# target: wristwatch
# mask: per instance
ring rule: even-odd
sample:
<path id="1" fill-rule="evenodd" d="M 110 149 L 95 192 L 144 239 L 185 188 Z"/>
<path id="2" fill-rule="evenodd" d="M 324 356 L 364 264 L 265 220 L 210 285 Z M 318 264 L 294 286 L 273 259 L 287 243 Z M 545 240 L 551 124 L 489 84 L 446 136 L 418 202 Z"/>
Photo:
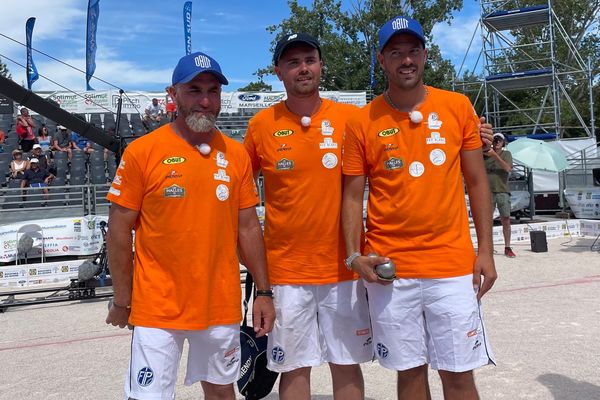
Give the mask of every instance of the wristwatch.
<path id="1" fill-rule="evenodd" d="M 355 252 L 345 259 L 344 262 L 347 268 L 352 271 L 352 264 L 356 258 L 357 258 L 362 255 L 361 254 L 360 252 Z"/>

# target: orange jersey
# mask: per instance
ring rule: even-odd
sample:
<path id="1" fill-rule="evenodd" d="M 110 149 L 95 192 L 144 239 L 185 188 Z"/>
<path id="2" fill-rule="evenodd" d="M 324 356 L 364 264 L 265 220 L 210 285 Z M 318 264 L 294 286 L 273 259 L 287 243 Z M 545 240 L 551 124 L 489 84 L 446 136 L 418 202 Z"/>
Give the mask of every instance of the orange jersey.
<path id="1" fill-rule="evenodd" d="M 243 146 L 218 132 L 210 142 L 211 152 L 206 157 L 177 135 L 168 124 L 136 140 L 126 148 L 107 197 L 112 202 L 139 212 L 135 227 L 135 256 L 131 314 L 129 322 L 133 325 L 169 329 L 205 329 L 209 326 L 240 323 L 241 319 L 241 296 L 239 267 L 237 253 L 238 227 L 238 210 L 255 206 L 258 200 L 249 159 Z"/>
<path id="2" fill-rule="evenodd" d="M 479 121 L 468 99 L 460 94 L 428 87 L 429 94 L 419 109 L 423 116 L 423 121 L 417 124 L 410 121 L 407 113 L 400 112 L 391 107 L 381 95 L 348 121 L 344 146 L 343 171 L 344 175 L 364 175 L 368 177 L 369 191 L 366 242 L 366 251 L 389 257 L 395 262 L 398 278 L 439 278 L 459 276 L 472 273 L 475 255 L 470 235 L 461 171 L 460 151 L 480 149 Z"/>
<path id="3" fill-rule="evenodd" d="M 250 120 L 245 140 L 245 146 L 249 153 L 254 171 L 262 169 L 265 189 L 265 241 L 270 279 L 273 284 L 327 284 L 353 279 L 353 273 L 347 270 L 343 262 L 346 256 L 340 225 L 341 199 L 341 152 L 344 128 L 347 118 L 358 110 L 355 106 L 337 103 L 324 99 L 320 109 L 311 119 L 310 127 L 303 127 L 300 122 L 301 117 L 288 111 L 284 101 L 260 112 Z"/>

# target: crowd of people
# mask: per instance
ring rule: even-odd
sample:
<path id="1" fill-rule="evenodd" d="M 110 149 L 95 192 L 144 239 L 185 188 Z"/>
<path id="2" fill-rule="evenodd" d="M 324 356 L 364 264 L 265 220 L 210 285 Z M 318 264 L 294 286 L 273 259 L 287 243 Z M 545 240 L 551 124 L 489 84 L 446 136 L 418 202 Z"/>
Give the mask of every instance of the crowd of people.
<path id="1" fill-rule="evenodd" d="M 492 127 L 476 116 L 466 96 L 425 85 L 422 78 L 428 52 L 422 26 L 410 17 L 396 17 L 380 28 L 378 61 L 387 78 L 388 89 L 362 109 L 322 99 L 318 93 L 325 56 L 317 39 L 304 33 L 291 33 L 278 40 L 273 56 L 274 71 L 285 87 L 288 98 L 251 118 L 243 146 L 222 134 L 215 126 L 221 103 L 221 86 L 229 84 L 217 61 L 200 51 L 180 58 L 168 89 L 179 113 L 173 122 L 128 145 L 108 195 L 110 201 L 108 253 L 115 294 L 105 322 L 133 330 L 131 357 L 125 383 L 127 399 L 173 398 L 184 341 L 190 342 L 185 385 L 200 382 L 206 398 L 235 399 L 233 385 L 240 372 L 239 324 L 241 316 L 238 260 L 244 263 L 256 282 L 253 323 L 257 336 L 268 334 L 268 368 L 281 373 L 279 397 L 283 399 L 310 399 L 310 368 L 329 363 L 335 399 L 364 399 L 366 387 L 359 364 L 376 358 L 383 367 L 396 371 L 398 399 L 429 399 L 428 365 L 440 372 L 445 399 L 478 399 L 472 370 L 494 362 L 480 302 L 497 278 L 493 257 L 491 196 L 483 157 L 492 143 Z M 258 200 L 254 178 L 263 173 L 266 209 L 264 239 L 254 210 Z M 477 237 L 477 251 L 471 241 L 463 185 L 467 186 Z M 363 197 L 367 181 L 369 191 L 366 232 L 363 225 Z"/>

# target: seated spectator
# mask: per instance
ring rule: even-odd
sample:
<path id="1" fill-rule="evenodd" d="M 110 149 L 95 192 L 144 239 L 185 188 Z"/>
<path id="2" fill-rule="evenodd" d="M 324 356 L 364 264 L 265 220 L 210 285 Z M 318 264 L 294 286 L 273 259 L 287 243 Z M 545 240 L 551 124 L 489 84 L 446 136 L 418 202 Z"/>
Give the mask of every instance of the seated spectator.
<path id="1" fill-rule="evenodd" d="M 171 122 L 175 121 L 176 113 L 176 104 L 172 98 L 169 93 L 170 86 L 167 86 L 165 89 L 167 93 L 165 97 L 166 107 L 166 111 L 167 119 Z"/>
<path id="2" fill-rule="evenodd" d="M 32 151 L 31 151 L 29 163 L 31 163 L 31 159 L 38 159 L 40 169 L 44 169 L 48 170 L 51 174 L 56 175 L 56 170 L 50 158 L 45 155 L 42 151 L 42 146 L 39 144 L 34 144 Z"/>
<path id="3" fill-rule="evenodd" d="M 145 110 L 144 121 L 146 124 L 150 121 L 160 122 L 163 116 L 164 112 L 162 105 L 160 105 L 157 98 L 153 98 L 151 104 L 148 105 Z"/>
<path id="4" fill-rule="evenodd" d="M 35 124 L 32 117 L 30 116 L 27 108 L 23 107 L 20 110 L 20 114 L 17 118 L 15 127 L 21 148 L 25 152 L 29 152 L 35 142 L 35 137 L 33 129 L 35 128 Z"/>
<path id="5" fill-rule="evenodd" d="M 68 159 L 70 160 L 72 155 L 71 146 L 71 136 L 68 132 L 66 127 L 59 125 L 57 128 L 57 133 L 53 141 L 52 147 L 51 149 L 55 152 L 64 152 L 68 154 Z"/>
<path id="6" fill-rule="evenodd" d="M 94 151 L 89 140 L 73 131 L 71 134 L 71 146 L 72 150 L 77 151 L 83 151 L 84 153 L 89 154 Z"/>
<path id="7" fill-rule="evenodd" d="M 52 143 L 52 138 L 49 134 L 47 126 L 44 124 L 39 128 L 38 133 L 38 135 L 36 139 L 37 144 L 41 145 L 41 150 L 45 153 L 49 151 L 51 147 Z"/>
<path id="8" fill-rule="evenodd" d="M 30 168 L 26 170 L 21 183 L 21 188 L 32 187 L 43 188 L 44 197 L 47 201 L 48 197 L 48 189 L 47 187 L 51 181 L 55 177 L 45 169 L 41 169 L 39 166 L 39 160 L 33 157 L 30 161 Z M 24 196 L 23 198 L 24 202 L 26 199 Z M 25 190 L 23 194 L 25 197 Z M 45 203 L 41 205 L 45 206 Z"/>
<path id="9" fill-rule="evenodd" d="M 13 159 L 10 164 L 10 179 L 22 179 L 29 165 L 28 161 L 23 158 L 23 152 L 19 149 L 15 149 L 12 153 Z"/>

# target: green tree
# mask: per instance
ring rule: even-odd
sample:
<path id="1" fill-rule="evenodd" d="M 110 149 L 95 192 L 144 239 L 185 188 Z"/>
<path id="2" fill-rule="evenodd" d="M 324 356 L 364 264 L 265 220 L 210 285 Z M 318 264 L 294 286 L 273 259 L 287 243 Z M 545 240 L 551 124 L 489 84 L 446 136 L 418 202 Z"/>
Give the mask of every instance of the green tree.
<path id="1" fill-rule="evenodd" d="M 300 6 L 297 0 L 289 0 L 290 16 L 278 24 L 270 26 L 266 29 L 275 36 L 272 42 L 271 52 L 279 38 L 292 32 L 302 31 L 315 36 L 321 44 L 324 63 L 321 86 L 325 90 L 364 90 L 370 88 L 371 76 L 371 57 L 378 45 L 378 29 L 389 19 L 398 15 L 408 15 L 420 21 L 428 38 L 435 23 L 450 20 L 452 12 L 462 8 L 463 0 L 425 0 L 421 1 L 401 0 L 351 0 L 347 8 L 343 10 L 341 1 L 331 0 L 313 0 L 311 7 Z M 424 78 L 426 83 L 440 87 L 448 87 L 454 72 L 451 63 L 443 59 L 437 46 L 431 43 L 429 61 Z M 381 93 L 385 88 L 385 79 L 381 70 L 377 65 L 375 93 Z M 273 70 L 271 66 L 258 70 L 264 73 Z"/>
<path id="2" fill-rule="evenodd" d="M 257 71 L 253 74 L 259 78 L 256 82 L 252 82 L 245 86 L 238 89 L 239 91 L 256 92 L 272 91 L 272 86 L 265 83 L 264 81 L 264 77 L 268 72 Z"/>
<path id="3" fill-rule="evenodd" d="M 10 73 L 6 64 L 0 59 L 0 76 L 6 77 L 7 78 L 12 79 L 12 77 Z"/>

